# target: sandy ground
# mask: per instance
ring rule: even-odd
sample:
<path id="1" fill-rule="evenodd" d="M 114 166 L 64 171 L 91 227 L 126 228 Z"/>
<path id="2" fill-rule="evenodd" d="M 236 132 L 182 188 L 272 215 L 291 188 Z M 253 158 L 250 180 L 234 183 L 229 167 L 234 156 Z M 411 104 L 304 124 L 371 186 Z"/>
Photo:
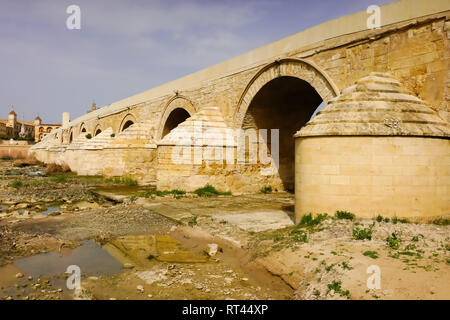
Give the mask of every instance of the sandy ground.
<path id="1" fill-rule="evenodd" d="M 74 298 L 105 299 L 450 299 L 450 226 L 430 224 L 338 219 L 332 214 L 315 225 L 295 226 L 292 221 L 294 200 L 292 195 L 287 193 L 259 194 L 203 198 L 188 194 L 181 197 L 152 195 L 145 197 L 133 190 L 119 197 L 121 202 L 112 201 L 93 191 L 103 180 L 70 177 L 69 181 L 29 175 L 43 168 L 15 168 L 10 161 L 0 161 L 0 274 L 0 299 L 70 299 Z M 119 267 L 120 271 L 82 276 L 82 290 L 74 291 L 66 288 L 64 270 L 50 274 L 32 274 L 23 269 L 26 259 L 71 259 L 76 256 L 89 260 L 86 252 L 96 255 L 107 254 Z M 367 288 L 368 268 L 380 270 L 380 288 Z M 354 240 L 354 228 L 371 230 L 371 240 Z M 42 215 L 43 210 L 56 205 L 59 211 L 51 216 Z M 206 254 L 210 244 L 216 244 L 218 252 L 210 255 Z M 396 234 L 396 243 L 391 247 L 386 239 Z M 10 187 L 13 181 L 22 181 L 24 185 L 17 188 Z M 86 251 L 86 240 L 91 240 L 94 247 Z M 162 249 L 161 244 L 172 245 L 174 249 Z M 127 188 L 117 186 L 117 190 Z"/>

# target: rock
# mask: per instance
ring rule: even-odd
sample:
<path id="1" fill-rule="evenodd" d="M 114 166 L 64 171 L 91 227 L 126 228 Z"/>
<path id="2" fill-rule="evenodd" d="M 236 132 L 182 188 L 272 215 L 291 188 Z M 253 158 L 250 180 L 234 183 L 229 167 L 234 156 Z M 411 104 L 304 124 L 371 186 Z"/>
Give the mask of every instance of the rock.
<path id="1" fill-rule="evenodd" d="M 61 212 L 57 211 L 53 212 L 51 212 L 47 215 L 50 216 L 56 216 L 61 215 Z"/>
<path id="2" fill-rule="evenodd" d="M 91 280 L 95 280 L 93 281 L 98 280 L 98 277 L 92 276 L 91 276 L 87 279 Z"/>
<path id="3" fill-rule="evenodd" d="M 138 285 L 137 288 L 137 289 L 140 293 L 144 293 L 144 289 L 142 285 Z"/>
<path id="4" fill-rule="evenodd" d="M 148 294 L 148 298 L 152 298 L 152 294 Z"/>
<path id="5" fill-rule="evenodd" d="M 245 278 L 240 279 L 243 281 L 248 281 L 250 279 L 243 277 Z"/>
<path id="6" fill-rule="evenodd" d="M 29 204 L 27 203 L 20 203 L 14 206 L 15 211 L 16 210 L 25 209 L 29 207 Z"/>
<path id="7" fill-rule="evenodd" d="M 203 286 L 201 284 L 197 284 L 199 285 L 196 285 L 196 289 L 201 290 L 203 289 Z"/>
<path id="8" fill-rule="evenodd" d="M 14 276 L 17 278 L 22 278 L 25 276 L 21 273 L 18 273 Z"/>
<path id="9" fill-rule="evenodd" d="M 33 278 L 34 277 L 30 276 L 29 275 L 28 280 L 32 281 L 30 280 L 33 280 Z"/>
<path id="10" fill-rule="evenodd" d="M 125 263 L 124 265 L 123 263 L 123 268 L 128 269 L 132 269 L 135 267 L 133 265 L 129 263 Z"/>
<path id="11" fill-rule="evenodd" d="M 218 245 L 214 243 L 210 244 L 208 244 L 208 248 L 205 250 L 208 255 L 212 257 L 216 255 L 218 250 Z"/>

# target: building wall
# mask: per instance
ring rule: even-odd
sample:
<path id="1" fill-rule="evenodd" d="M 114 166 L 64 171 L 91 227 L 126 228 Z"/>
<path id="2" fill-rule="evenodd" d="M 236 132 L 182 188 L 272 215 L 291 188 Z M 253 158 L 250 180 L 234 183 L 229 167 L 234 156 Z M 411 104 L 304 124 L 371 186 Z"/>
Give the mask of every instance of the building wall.
<path id="1" fill-rule="evenodd" d="M 295 179 L 296 184 L 295 213 L 297 221 L 303 215 L 311 212 L 333 214 L 337 210 L 345 210 L 356 213 L 360 216 L 370 218 L 380 215 L 390 217 L 440 216 L 450 214 L 450 140 L 446 139 L 411 137 L 351 137 L 338 136 L 330 137 L 296 138 Z"/>

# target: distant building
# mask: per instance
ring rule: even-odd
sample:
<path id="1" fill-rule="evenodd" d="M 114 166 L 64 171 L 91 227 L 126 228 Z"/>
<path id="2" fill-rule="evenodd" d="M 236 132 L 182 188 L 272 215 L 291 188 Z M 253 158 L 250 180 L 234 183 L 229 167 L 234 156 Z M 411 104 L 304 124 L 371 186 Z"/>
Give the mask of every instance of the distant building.
<path id="1" fill-rule="evenodd" d="M 37 142 L 41 141 L 45 134 L 50 133 L 53 129 L 58 128 L 62 125 L 60 124 L 43 124 L 41 119 L 38 115 L 33 121 L 21 121 L 17 119 L 17 115 L 13 109 L 9 112 L 8 119 L 0 119 L 0 138 L 5 139 L 24 139 L 33 140 Z"/>

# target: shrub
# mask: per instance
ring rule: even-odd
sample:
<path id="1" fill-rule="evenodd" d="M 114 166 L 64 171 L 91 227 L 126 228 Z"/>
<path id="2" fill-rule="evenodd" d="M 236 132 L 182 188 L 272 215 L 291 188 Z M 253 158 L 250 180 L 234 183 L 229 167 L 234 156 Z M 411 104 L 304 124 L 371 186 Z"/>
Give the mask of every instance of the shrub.
<path id="1" fill-rule="evenodd" d="M 353 238 L 356 240 L 364 240 L 366 239 L 371 240 L 372 236 L 372 230 L 371 228 L 367 228 L 361 229 L 357 227 L 355 228 L 353 228 Z"/>
<path id="2" fill-rule="evenodd" d="M 324 213 L 325 214 L 321 214 L 317 215 L 314 219 L 312 213 L 308 213 L 310 214 L 304 215 L 302 216 L 300 221 L 298 225 L 298 227 L 312 226 L 320 224 L 322 221 L 328 217 L 328 214 Z"/>
<path id="3" fill-rule="evenodd" d="M 438 225 L 446 226 L 450 224 L 450 220 L 449 219 L 445 219 L 442 218 L 438 219 L 437 219 L 433 221 L 433 224 Z"/>
<path id="4" fill-rule="evenodd" d="M 272 187 L 270 186 L 264 186 L 261 190 L 260 189 L 261 193 L 265 194 L 269 194 L 272 193 Z"/>
<path id="5" fill-rule="evenodd" d="M 379 214 L 376 218 L 377 223 L 378 222 L 382 222 L 383 221 L 383 217 L 380 215 Z"/>
<path id="6" fill-rule="evenodd" d="M 384 218 L 384 222 L 388 223 L 389 221 L 390 223 L 390 219 L 388 218 Z"/>
<path id="7" fill-rule="evenodd" d="M 115 136 L 115 134 L 113 133 L 110 135 L 113 139 Z"/>
<path id="8" fill-rule="evenodd" d="M 378 253 L 375 251 L 366 251 L 362 254 L 365 256 L 367 256 L 373 259 L 377 259 L 378 257 Z"/>
<path id="9" fill-rule="evenodd" d="M 335 214 L 338 219 L 345 219 L 352 220 L 356 217 L 355 216 L 354 214 L 347 211 L 336 211 L 336 214 Z"/>
<path id="10" fill-rule="evenodd" d="M 8 184 L 9 187 L 15 188 L 19 188 L 23 186 L 23 185 L 22 181 L 18 180 L 15 180 Z"/>
<path id="11" fill-rule="evenodd" d="M 290 232 L 291 240 L 295 242 L 302 242 L 304 243 L 308 242 L 308 238 L 307 233 L 303 230 L 297 229 Z"/>
<path id="12" fill-rule="evenodd" d="M 231 195 L 231 192 L 225 192 L 217 190 L 216 188 L 209 184 L 208 184 L 204 186 L 204 187 L 196 189 L 194 192 L 196 194 L 201 197 L 208 197 L 220 195 Z"/>
<path id="13" fill-rule="evenodd" d="M 88 135 L 87 133 L 85 137 L 88 139 L 91 139 L 92 137 L 92 136 L 89 132 Z"/>
<path id="14" fill-rule="evenodd" d="M 197 216 L 193 216 L 188 222 L 188 225 L 192 227 L 198 224 L 197 220 Z"/>
<path id="15" fill-rule="evenodd" d="M 328 284 L 327 287 L 328 287 L 327 294 L 332 290 L 336 293 L 340 294 L 342 296 L 346 296 L 344 297 L 350 298 L 350 294 L 349 290 L 342 290 L 342 286 L 341 288 L 342 282 L 340 281 L 333 280 L 332 283 Z"/>
<path id="16" fill-rule="evenodd" d="M 398 238 L 396 233 L 395 232 L 391 234 L 393 235 L 387 237 L 386 240 L 387 243 L 390 248 L 394 249 L 398 249 L 400 245 L 400 240 Z"/>

